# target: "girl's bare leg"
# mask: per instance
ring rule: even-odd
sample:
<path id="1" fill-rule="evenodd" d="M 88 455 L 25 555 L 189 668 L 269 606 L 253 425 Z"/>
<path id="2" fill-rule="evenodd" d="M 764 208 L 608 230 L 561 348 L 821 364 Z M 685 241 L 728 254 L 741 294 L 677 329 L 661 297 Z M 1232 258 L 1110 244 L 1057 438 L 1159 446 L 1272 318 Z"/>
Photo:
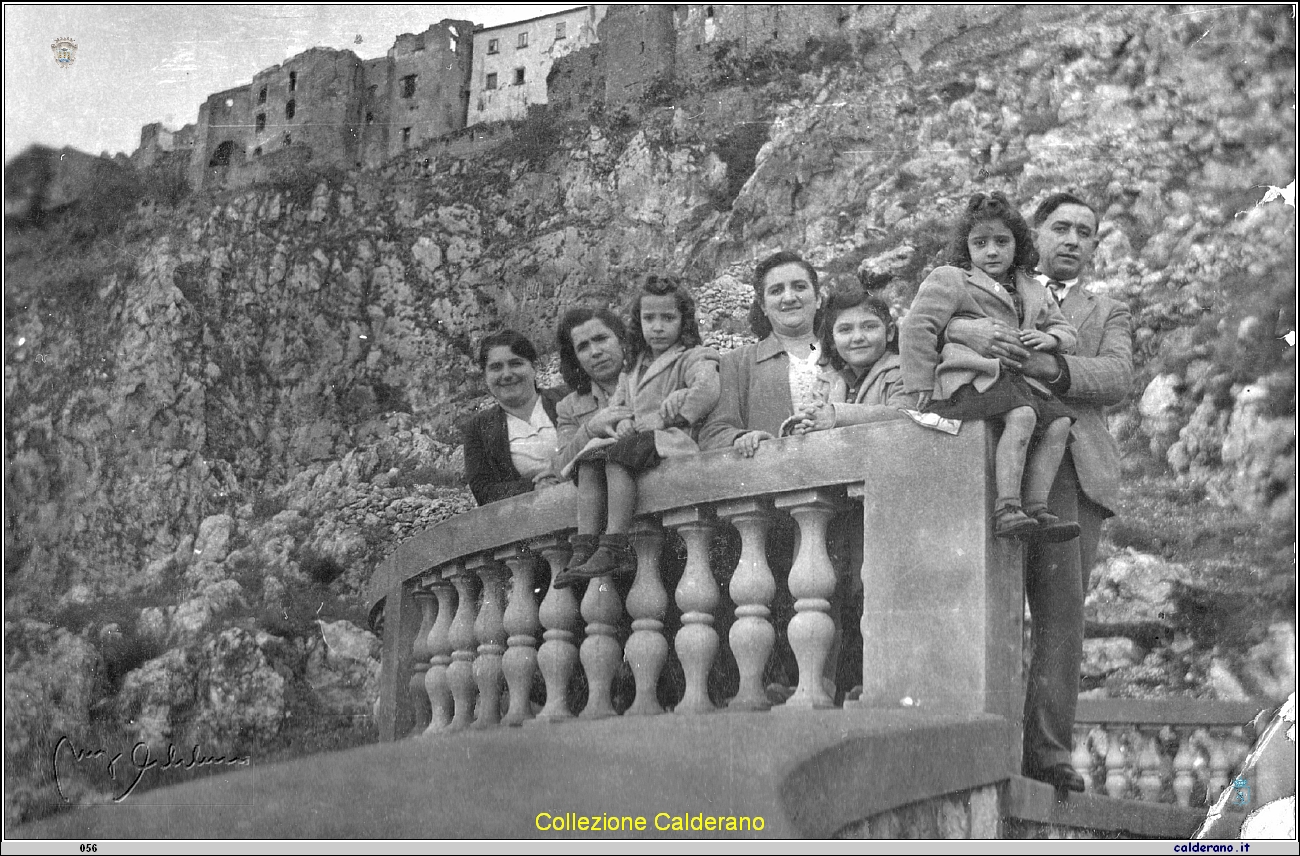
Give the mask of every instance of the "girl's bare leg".
<path id="1" fill-rule="evenodd" d="M 599 462 L 583 461 L 579 464 L 578 500 L 577 511 L 577 535 L 597 535 L 603 530 L 607 500 L 607 493 L 605 469 Z"/>
<path id="2" fill-rule="evenodd" d="M 628 531 L 635 509 L 637 495 L 635 479 L 627 469 L 617 464 L 607 463 L 605 468 L 608 498 L 608 519 L 605 531 L 607 535 L 623 535 Z"/>
<path id="3" fill-rule="evenodd" d="M 1071 419 L 1063 417 L 1053 420 L 1039 439 L 1028 461 L 1028 470 L 1024 492 L 1026 508 L 1046 507 L 1048 501 L 1049 493 L 1067 446 L 1071 424 Z M 999 446 L 999 457 L 1002 450 Z"/>
<path id="4" fill-rule="evenodd" d="M 1003 415 L 1003 428 L 996 450 L 995 478 L 998 496 L 995 508 L 1000 508 L 1007 504 L 1020 505 L 1021 485 L 1025 467 L 1028 445 L 1036 423 L 1036 415 L 1032 407 L 1016 407 Z"/>

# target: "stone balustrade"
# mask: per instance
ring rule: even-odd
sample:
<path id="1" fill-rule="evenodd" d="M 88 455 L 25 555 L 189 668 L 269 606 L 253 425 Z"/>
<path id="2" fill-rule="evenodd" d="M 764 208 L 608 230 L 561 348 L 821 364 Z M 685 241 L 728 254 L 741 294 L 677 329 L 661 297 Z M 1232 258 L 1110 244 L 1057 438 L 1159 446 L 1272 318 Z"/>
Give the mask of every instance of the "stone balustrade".
<path id="1" fill-rule="evenodd" d="M 1014 723 L 1019 708 L 1021 592 L 1018 545 L 990 537 L 991 443 L 982 423 L 969 423 L 956 438 L 900 420 L 766 442 L 752 460 L 724 451 L 670 460 L 641 477 L 632 541 L 638 561 L 634 580 L 593 579 L 582 594 L 550 588 L 549 580 L 568 560 L 567 536 L 574 531 L 575 488 L 563 485 L 479 508 L 438 524 L 404 543 L 378 567 L 369 591 L 373 617 L 382 609 L 384 646 L 380 707 L 382 737 L 626 715 L 702 716 L 716 711 L 761 712 L 774 706 L 765 689 L 765 671 L 775 655 L 798 674 L 792 694 L 773 710 L 793 713 L 836 705 L 825 676 L 833 675 L 846 573 L 860 575 L 864 592 L 862 695 L 847 708 L 915 708 L 929 713 L 994 714 Z M 739 560 L 718 568 L 714 542 L 724 535 L 739 543 Z M 788 564 L 768 548 L 769 535 L 779 529 L 797 545 Z M 861 551 L 855 542 L 836 563 L 828 542 L 861 532 Z M 625 660 L 636 688 L 615 699 L 615 680 Z M 586 686 L 585 704 L 573 710 L 573 679 L 580 670 Z M 794 606 L 785 627 L 773 609 L 777 601 Z M 679 540 L 685 563 L 668 561 L 671 541 Z M 1007 746 L 1008 771 L 1017 767 L 1017 746 Z M 782 655 L 778 640 L 784 636 L 791 652 Z"/>
<path id="2" fill-rule="evenodd" d="M 1076 719 L 1073 764 L 1084 777 L 1089 792 L 1120 799 L 1132 799 L 1196 808 L 1214 805 L 1224 790 L 1234 788 L 1234 776 L 1251 744 L 1245 728 L 1265 705 L 1261 703 L 1216 702 L 1197 699 L 1177 700 L 1081 699 Z M 1244 793 L 1243 805 L 1250 803 L 1248 791 Z"/>

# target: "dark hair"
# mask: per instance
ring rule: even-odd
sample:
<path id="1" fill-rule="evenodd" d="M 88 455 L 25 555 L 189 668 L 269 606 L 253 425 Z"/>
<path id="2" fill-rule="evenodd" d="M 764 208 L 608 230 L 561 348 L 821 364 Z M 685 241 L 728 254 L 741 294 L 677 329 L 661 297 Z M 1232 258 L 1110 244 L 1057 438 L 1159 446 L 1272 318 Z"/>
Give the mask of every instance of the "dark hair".
<path id="1" fill-rule="evenodd" d="M 644 296 L 674 296 L 677 309 L 681 315 L 681 330 L 678 342 L 688 349 L 702 344 L 695 313 L 695 302 L 684 284 L 676 277 L 649 273 L 644 278 L 629 307 L 629 323 L 627 327 L 627 340 L 629 347 L 625 355 L 625 368 L 632 370 L 643 353 L 648 354 L 652 351 L 644 338 L 640 321 L 641 303 Z"/>
<path id="2" fill-rule="evenodd" d="M 835 347 L 833 329 L 839 316 L 850 309 L 861 306 L 884 322 L 887 329 L 887 353 L 899 353 L 897 326 L 889 307 L 884 300 L 859 288 L 852 287 L 831 292 L 823 308 L 819 334 L 820 347 L 823 362 L 828 362 L 837 370 L 845 368 L 845 362 Z"/>
<path id="3" fill-rule="evenodd" d="M 583 370 L 577 357 L 572 337 L 573 329 L 591 320 L 598 320 L 611 330 L 618 340 L 625 345 L 628 340 L 626 327 L 621 319 L 606 308 L 577 307 L 567 311 L 561 320 L 557 329 L 556 338 L 559 351 L 559 370 L 564 381 L 569 388 L 581 394 L 590 394 L 593 379 Z"/>
<path id="4" fill-rule="evenodd" d="M 978 193 L 972 196 L 957 225 L 948 255 L 949 262 L 955 266 L 968 269 L 972 266 L 968 245 L 968 235 L 977 223 L 992 220 L 998 220 L 1005 224 L 1012 233 L 1016 246 L 1012 265 L 1026 272 L 1032 272 L 1038 264 L 1038 254 L 1034 244 L 1032 231 L 1026 221 L 1003 193 L 995 192 L 990 194 Z"/>
<path id="5" fill-rule="evenodd" d="M 532 342 L 522 334 L 513 330 L 507 329 L 490 334 L 482 339 L 479 348 L 478 361 L 480 370 L 485 371 L 490 351 L 496 347 L 505 346 L 509 348 L 512 353 L 527 360 L 535 366 L 539 359 L 538 353 Z"/>
<path id="6" fill-rule="evenodd" d="M 789 251 L 779 251 L 764 258 L 756 265 L 753 282 L 754 296 L 749 312 L 748 318 L 752 331 L 761 339 L 767 337 L 772 331 L 771 324 L 763 310 L 764 300 L 764 285 L 766 276 L 776 267 L 791 263 L 798 264 L 805 270 L 812 285 L 815 295 L 820 293 L 818 274 L 812 265 L 795 252 Z M 814 330 L 816 330 L 820 317 L 820 308 L 814 318 Z"/>
<path id="7" fill-rule="evenodd" d="M 1098 225 L 1100 220 L 1095 209 L 1091 205 L 1076 194 L 1066 191 L 1062 191 L 1050 195 L 1037 206 L 1032 216 L 1031 224 L 1035 228 L 1040 227 L 1056 209 L 1066 204 L 1078 205 L 1087 208 L 1094 216 L 1094 226 Z"/>

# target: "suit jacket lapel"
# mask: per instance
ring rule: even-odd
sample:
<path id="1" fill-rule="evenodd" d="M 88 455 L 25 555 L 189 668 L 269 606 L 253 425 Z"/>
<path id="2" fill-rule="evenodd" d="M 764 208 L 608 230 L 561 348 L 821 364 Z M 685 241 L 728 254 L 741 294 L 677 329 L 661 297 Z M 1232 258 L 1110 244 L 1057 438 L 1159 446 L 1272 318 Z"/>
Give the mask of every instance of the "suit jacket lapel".
<path id="1" fill-rule="evenodd" d="M 504 454 L 504 460 L 497 460 L 498 467 L 508 471 L 514 467 L 510 457 L 507 423 L 505 410 L 498 404 L 492 417 L 489 428 L 490 434 L 488 448 Z"/>
<path id="2" fill-rule="evenodd" d="M 1080 281 L 1070 291 L 1061 307 L 1062 312 L 1068 322 L 1078 330 L 1082 328 L 1087 319 L 1097 308 L 1097 302 L 1095 296 L 1083 289 Z"/>

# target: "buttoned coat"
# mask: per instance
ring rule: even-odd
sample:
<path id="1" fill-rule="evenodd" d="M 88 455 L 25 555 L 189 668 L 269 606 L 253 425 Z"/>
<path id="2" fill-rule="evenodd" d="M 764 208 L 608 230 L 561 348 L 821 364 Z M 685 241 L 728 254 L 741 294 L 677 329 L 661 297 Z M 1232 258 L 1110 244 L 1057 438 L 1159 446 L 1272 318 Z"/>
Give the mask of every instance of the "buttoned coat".
<path id="1" fill-rule="evenodd" d="M 533 480 L 522 478 L 512 462 L 505 411 L 500 405 L 494 403 L 492 407 L 469 416 L 460 424 L 464 446 L 465 476 L 476 501 L 480 506 L 512 496 L 533 491 Z M 554 424 L 557 420 L 556 405 L 567 389 L 545 389 L 539 391 L 544 409 Z"/>
<path id="2" fill-rule="evenodd" d="M 745 345 L 722 355 L 720 367 L 721 395 L 717 406 L 701 428 L 699 434 L 699 445 L 704 450 L 730 448 L 738 437 L 750 431 L 763 431 L 775 437 L 779 435 L 782 423 L 794 413 L 789 386 L 789 357 L 779 339 L 773 334 L 758 342 Z"/>
<path id="3" fill-rule="evenodd" d="M 677 344 L 653 360 L 644 355 L 631 371 L 622 372 L 616 391 L 610 398 L 610 406 L 626 406 L 633 410 L 635 431 L 654 431 L 656 450 L 663 458 L 699 452 L 696 436 L 700 422 L 716 407 L 720 397 L 719 356 L 716 350 L 701 346 L 690 348 Z M 688 428 L 666 425 L 658 410 L 669 394 L 683 389 L 689 391 L 680 409 L 680 420 L 688 424 Z"/>
<path id="4" fill-rule="evenodd" d="M 944 340 L 944 330 L 952 318 L 991 318 L 1020 330 L 1038 329 L 1057 339 L 1057 353 L 1067 353 L 1074 348 L 1078 336 L 1046 288 L 1033 278 L 1017 270 L 1016 285 L 1023 307 L 1023 323 L 1019 317 L 1011 295 L 983 271 L 944 266 L 933 271 L 921 285 L 909 311 L 899 325 L 903 381 L 908 392 L 932 391 L 934 400 L 946 400 L 962 386 L 972 383 L 978 392 L 985 392 L 1000 376 L 1002 366 L 997 359 L 982 356 L 967 346 Z"/>
<path id="5" fill-rule="evenodd" d="M 1106 425 L 1104 408 L 1122 402 L 1132 390 L 1132 346 L 1130 310 L 1122 302 L 1086 291 L 1081 280 L 1069 292 L 1060 308 L 1063 315 L 1078 331 L 1078 340 L 1073 353 L 1064 357 L 1070 379 L 1069 387 L 1060 397 L 1078 417 L 1072 427 L 1069 448 L 1082 490 L 1088 498 L 1112 513 L 1117 501 L 1121 464 L 1118 444 Z"/>
<path id="6" fill-rule="evenodd" d="M 834 427 L 841 427 L 903 416 L 898 408 L 915 406 L 915 401 L 903 388 L 899 356 L 888 352 L 872 366 L 859 386 L 853 401 L 847 401 L 848 383 L 843 370 L 830 369 L 819 376 L 814 387 L 814 394 L 817 401 L 831 404 L 834 411 Z"/>

